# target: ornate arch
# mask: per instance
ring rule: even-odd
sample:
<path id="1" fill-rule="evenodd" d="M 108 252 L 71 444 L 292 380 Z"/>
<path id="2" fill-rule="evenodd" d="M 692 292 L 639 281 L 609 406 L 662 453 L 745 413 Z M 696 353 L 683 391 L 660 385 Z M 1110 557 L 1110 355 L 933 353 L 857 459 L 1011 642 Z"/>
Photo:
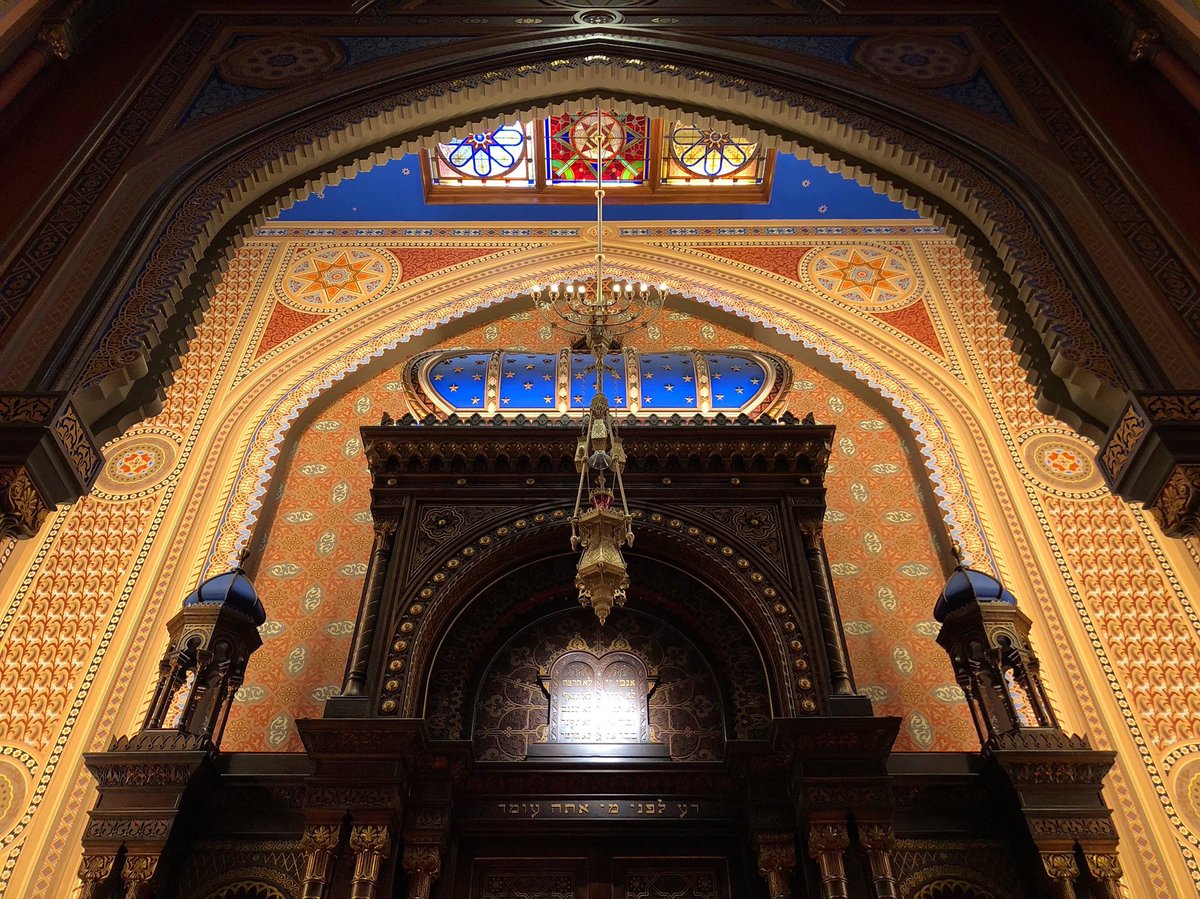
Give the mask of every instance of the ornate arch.
<path id="1" fill-rule="evenodd" d="M 988 536 L 975 511 L 972 488 L 963 480 L 960 455 L 968 450 L 946 441 L 947 423 L 931 403 L 944 403 L 966 422 L 974 417 L 963 385 L 933 359 L 896 350 L 859 317 L 806 296 L 800 285 L 784 285 L 748 275 L 729 262 L 616 243 L 610 250 L 613 272 L 636 271 L 663 278 L 677 293 L 768 328 L 834 362 L 888 400 L 910 424 L 931 475 L 950 534 L 980 563 L 996 564 Z M 237 481 L 227 498 L 205 567 L 226 565 L 248 540 L 279 451 L 297 416 L 333 383 L 391 353 L 411 337 L 444 322 L 522 295 L 533 281 L 568 276 L 592 251 L 580 245 L 472 266 L 473 277 L 458 276 L 416 295 L 406 293 L 374 302 L 332 323 L 276 361 L 271 372 L 241 381 L 233 392 L 241 416 L 251 416 L 256 437 L 245 446 L 237 465 Z M 337 348 L 315 358 L 317 347 Z M 478 284 L 490 285 L 481 294 Z"/>
<path id="2" fill-rule="evenodd" d="M 569 509 L 552 503 L 479 517 L 470 527 L 458 528 L 416 572 L 394 606 L 398 613 L 379 624 L 389 643 L 374 681 L 376 714 L 418 717 L 428 703 L 436 658 L 461 617 L 490 587 L 520 568 L 557 553 L 566 544 Z M 816 660 L 809 648 L 817 640 L 817 625 L 783 586 L 785 575 L 761 555 L 762 538 L 769 529 L 777 540 L 784 523 L 763 520 L 739 534 L 734 523 L 739 513 L 731 509 L 730 524 L 711 520 L 691 521 L 685 508 L 645 510 L 634 505 L 632 511 L 640 531 L 636 556 L 699 575 L 702 583 L 721 583 L 727 591 L 719 598 L 740 630 L 752 635 L 756 653 L 765 672 L 774 714 L 787 716 L 816 714 L 825 702 L 817 686 L 825 681 L 815 671 Z M 419 532 L 445 519 L 444 510 L 434 509 L 418 527 Z M 513 616 L 528 610 L 528 603 L 515 605 Z M 462 731 L 462 718 L 445 726 Z M 718 642 L 711 647 L 719 659 L 724 654 Z M 564 457 L 562 470 L 569 470 L 570 460 Z M 694 625 L 703 634 L 702 621 Z"/>
<path id="3" fill-rule="evenodd" d="M 439 644 L 427 685 L 424 711 L 433 734 L 450 739 L 472 737 L 472 708 L 478 709 L 477 693 L 505 646 L 551 619 L 569 621 L 585 632 L 597 625 L 590 612 L 578 608 L 571 594 L 571 557 L 563 555 L 517 567 L 467 604 Z M 772 700 L 763 658 L 743 622 L 708 588 L 670 564 L 639 555 L 630 559 L 635 584 L 627 610 L 635 620 L 655 621 L 702 651 L 700 656 L 714 664 L 726 734 L 729 738 L 746 739 L 760 736 L 771 718 Z M 677 600 L 685 594 L 696 606 Z M 689 592 L 668 595 L 676 587 Z"/>
<path id="4" fill-rule="evenodd" d="M 397 94 L 385 78 L 371 101 L 340 109 L 328 101 L 325 120 L 298 129 L 284 119 L 270 140 L 256 135 L 203 171 L 192 170 L 175 194 L 175 205 L 137 262 L 129 266 L 107 304 L 112 325 L 93 329 L 95 344 L 81 345 L 73 373 L 59 383 L 74 386 L 90 420 L 110 430 L 155 407 L 157 391 L 132 386 L 162 320 L 195 321 L 199 294 L 208 289 L 234 234 L 244 232 L 251 205 L 275 193 L 270 203 L 310 190 L 323 176 L 302 175 L 303 169 L 347 171 L 411 146 L 405 135 L 434 129 L 434 139 L 465 119 L 477 127 L 497 117 L 482 114 L 487 107 L 526 114 L 562 106 L 561 96 L 600 96 L 607 102 L 670 114 L 681 112 L 673 99 L 685 84 L 705 86 L 707 112 L 726 122 L 756 128 L 763 139 L 823 162 L 831 153 L 857 161 L 842 168 L 921 206 L 979 248 L 992 247 L 984 275 L 1002 297 L 1009 289 L 1024 297 L 1028 321 L 1037 321 L 1041 337 L 1019 340 L 1043 381 L 1057 381 L 1051 366 L 1091 419 L 1106 425 L 1118 413 L 1123 382 L 1136 385 L 1155 378 L 1140 359 L 1119 357 L 1121 343 L 1097 336 L 1088 319 L 1108 335 L 1124 328 L 1114 304 L 1071 286 L 1082 282 L 1045 251 L 1047 225 L 1029 211 L 1048 203 L 1041 190 L 1062 173 L 1041 159 L 1041 182 L 1013 183 L 1010 168 L 971 151 L 957 138 L 939 134 L 937 144 L 914 118 L 894 126 L 875 103 L 856 96 L 854 108 L 819 95 L 816 84 L 801 82 L 815 93 L 806 95 L 778 85 L 779 76 L 757 70 L 753 80 L 666 61 L 610 55 L 629 50 L 620 39 L 593 37 L 584 42 L 588 52 L 557 59 L 544 48 L 530 52 L 541 59 L 507 69 L 486 69 L 496 60 L 483 56 L 474 72 L 449 82 Z M 959 224 L 911 192 L 918 187 L 959 211 Z M 173 356 L 163 344 L 150 366 L 165 371 Z M 899 172 L 908 182 L 882 180 L 868 171 L 872 167 Z M 1073 416 L 1062 392 L 1046 400 Z M 621 89 L 613 89 L 607 72 L 621 71 Z M 962 225 L 970 219 L 978 230 L 972 237 Z M 728 65 L 712 50 L 713 66 Z"/>

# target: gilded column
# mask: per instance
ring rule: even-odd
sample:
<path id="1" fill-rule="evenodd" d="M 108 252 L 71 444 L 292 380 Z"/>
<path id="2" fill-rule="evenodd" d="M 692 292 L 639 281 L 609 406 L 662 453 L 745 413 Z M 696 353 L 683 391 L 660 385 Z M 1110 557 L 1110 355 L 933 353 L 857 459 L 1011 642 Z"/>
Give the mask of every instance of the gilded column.
<path id="1" fill-rule="evenodd" d="M 901 899 L 892 863 L 892 854 L 895 844 L 894 830 L 887 824 L 873 823 L 858 825 L 859 841 L 867 855 L 874 887 L 876 899 Z"/>
<path id="2" fill-rule="evenodd" d="M 390 853 L 391 842 L 390 829 L 387 825 L 371 824 L 373 825 L 356 825 L 351 828 L 350 847 L 355 854 L 355 865 L 351 884 L 350 899 L 374 899 L 377 889 L 381 865 Z"/>
<path id="3" fill-rule="evenodd" d="M 126 887 L 125 899 L 149 899 L 153 894 L 150 882 L 154 875 L 157 867 L 158 857 L 150 855 L 128 855 L 125 860 L 121 874 Z"/>
<path id="4" fill-rule="evenodd" d="M 115 856 L 109 855 L 93 855 L 89 854 L 84 856 L 79 871 L 79 876 L 82 886 L 80 893 L 80 899 L 100 899 L 105 883 L 110 876 L 115 862 Z"/>
<path id="5" fill-rule="evenodd" d="M 389 519 L 375 522 L 375 538 L 363 589 L 362 600 L 349 653 L 346 676 L 341 692 L 343 696 L 361 696 L 365 687 L 375 629 L 397 528 L 397 521 Z"/>
<path id="6" fill-rule="evenodd" d="M 324 824 L 306 827 L 300 846 L 305 853 L 305 869 L 300 899 L 322 899 L 328 884 L 332 866 L 333 855 L 337 847 L 340 828 L 336 825 Z"/>
<path id="7" fill-rule="evenodd" d="M 831 693 L 838 696 L 855 694 L 845 642 L 827 567 L 820 522 L 806 521 L 801 523 L 802 543 L 813 588 L 828 664 Z"/>
<path id="8" fill-rule="evenodd" d="M 808 847 L 810 856 L 815 859 L 818 865 L 821 881 L 821 899 L 849 899 L 848 884 L 845 869 L 844 854 L 849 845 L 849 836 L 847 828 L 844 823 L 813 824 L 809 829 Z"/>
<path id="9" fill-rule="evenodd" d="M 760 835 L 755 841 L 758 851 L 758 863 L 759 873 L 767 882 L 769 899 L 791 899 L 790 880 L 796 864 L 795 839 L 793 833 Z"/>
<path id="10" fill-rule="evenodd" d="M 406 899 L 429 899 L 434 881 L 440 876 L 442 853 L 439 845 L 418 844 L 405 846 L 403 857 L 403 866 L 406 873 Z"/>
<path id="11" fill-rule="evenodd" d="M 1121 899 L 1120 880 L 1123 874 L 1118 855 L 1114 853 L 1097 853 L 1085 852 L 1085 860 L 1090 873 L 1103 887 L 1107 894 L 1107 899 Z"/>
<path id="12" fill-rule="evenodd" d="M 1074 852 L 1043 852 L 1041 855 L 1044 868 L 1050 880 L 1052 889 L 1051 894 L 1055 899 L 1076 899 L 1074 884 L 1080 873 Z"/>

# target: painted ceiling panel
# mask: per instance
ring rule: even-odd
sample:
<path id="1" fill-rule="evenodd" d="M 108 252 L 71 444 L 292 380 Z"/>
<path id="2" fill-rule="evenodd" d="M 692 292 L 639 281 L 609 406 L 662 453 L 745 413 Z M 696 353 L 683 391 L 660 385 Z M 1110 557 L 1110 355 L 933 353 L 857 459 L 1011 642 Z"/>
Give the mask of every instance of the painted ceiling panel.
<path id="1" fill-rule="evenodd" d="M 594 204 L 502 204 L 468 203 L 450 205 L 426 203 L 422 186 L 421 160 L 412 153 L 347 179 L 301 201 L 280 213 L 275 222 L 403 222 L 452 221 L 460 222 L 577 221 L 594 219 Z M 783 153 L 777 157 L 770 201 L 766 203 L 689 203 L 612 205 L 605 209 L 606 220 L 617 221 L 845 220 L 919 220 L 919 214 L 875 191 L 812 163 Z"/>

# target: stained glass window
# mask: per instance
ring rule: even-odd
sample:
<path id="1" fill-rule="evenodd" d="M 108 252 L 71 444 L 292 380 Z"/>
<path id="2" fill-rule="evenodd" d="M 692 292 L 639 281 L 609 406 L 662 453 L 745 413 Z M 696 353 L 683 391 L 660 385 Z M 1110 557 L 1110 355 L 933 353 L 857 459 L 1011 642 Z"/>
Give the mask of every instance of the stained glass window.
<path id="1" fill-rule="evenodd" d="M 549 116 L 545 123 L 546 163 L 547 182 L 552 185 L 595 182 L 597 175 L 596 162 L 599 157 L 605 183 L 620 185 L 639 185 L 645 181 L 649 156 L 649 120 L 647 116 L 617 114 L 605 111 Z"/>
<path id="2" fill-rule="evenodd" d="M 433 159 L 432 183 L 436 185 L 466 185 L 528 188 L 535 184 L 535 169 L 532 142 L 533 129 L 531 124 L 505 124 L 491 131 L 463 135 L 449 143 L 439 144 Z"/>
<path id="3" fill-rule="evenodd" d="M 726 132 L 678 122 L 664 137 L 662 179 L 664 184 L 726 184 L 761 183 L 765 166 L 765 155 L 757 142 L 738 137 Z"/>
<path id="4" fill-rule="evenodd" d="M 464 414 L 536 414 L 587 409 L 595 392 L 595 373 L 591 354 L 530 352 L 522 348 L 513 350 L 461 350 L 414 357 L 410 377 L 415 389 L 414 408 Z M 732 414 L 761 411 L 760 404 L 775 402 L 785 370 L 780 360 L 752 352 L 704 351 L 680 347 L 666 353 L 640 353 L 633 349 L 606 354 L 602 388 L 612 407 L 623 415 L 630 411 L 660 414 Z"/>

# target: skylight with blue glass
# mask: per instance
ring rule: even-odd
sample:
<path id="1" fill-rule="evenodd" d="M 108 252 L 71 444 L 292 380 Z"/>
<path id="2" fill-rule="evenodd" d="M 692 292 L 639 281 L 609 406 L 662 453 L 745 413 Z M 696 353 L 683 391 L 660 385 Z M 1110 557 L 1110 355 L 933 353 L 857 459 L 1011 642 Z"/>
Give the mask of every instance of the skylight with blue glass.
<path id="1" fill-rule="evenodd" d="M 584 353 L 537 353 L 519 350 L 490 352 L 466 350 L 426 354 L 413 360 L 405 371 L 417 404 L 428 413 L 558 415 L 588 408 L 596 390 L 591 356 Z M 606 355 L 602 386 L 614 410 L 637 414 L 682 415 L 755 414 L 772 410 L 787 387 L 788 369 L 777 358 L 757 353 L 733 351 L 719 352 L 680 348 L 667 352 L 641 353 L 632 348 Z"/>
<path id="2" fill-rule="evenodd" d="M 687 411 L 698 410 L 698 388 L 695 361 L 690 353 L 672 353 L 644 354 L 639 357 L 640 403 L 642 408 L 649 412 L 681 409 Z"/>
<path id="3" fill-rule="evenodd" d="M 571 355 L 570 389 L 570 408 L 574 410 L 588 408 L 595 394 L 596 380 L 593 357 L 589 354 L 575 353 Z M 611 407 L 617 410 L 624 410 L 628 408 L 628 392 L 626 382 L 626 360 L 624 354 L 614 353 L 606 356 L 604 362 L 606 369 L 603 373 L 603 389 Z"/>
<path id="4" fill-rule="evenodd" d="M 486 407 L 485 398 L 488 376 L 488 367 L 492 353 L 464 353 L 442 358 L 431 366 L 427 374 L 431 388 L 439 395 L 445 398 L 448 404 L 460 409 L 481 411 Z"/>
<path id="5" fill-rule="evenodd" d="M 712 409 L 724 412 L 735 412 L 741 409 L 746 399 L 757 395 L 768 376 L 764 366 L 752 358 L 739 355 L 711 353 L 706 355 Z"/>
<path id="6" fill-rule="evenodd" d="M 526 353 L 503 353 L 500 362 L 498 393 L 501 411 L 522 411 L 547 412 L 556 410 L 556 373 L 558 361 L 557 355 Z"/>

